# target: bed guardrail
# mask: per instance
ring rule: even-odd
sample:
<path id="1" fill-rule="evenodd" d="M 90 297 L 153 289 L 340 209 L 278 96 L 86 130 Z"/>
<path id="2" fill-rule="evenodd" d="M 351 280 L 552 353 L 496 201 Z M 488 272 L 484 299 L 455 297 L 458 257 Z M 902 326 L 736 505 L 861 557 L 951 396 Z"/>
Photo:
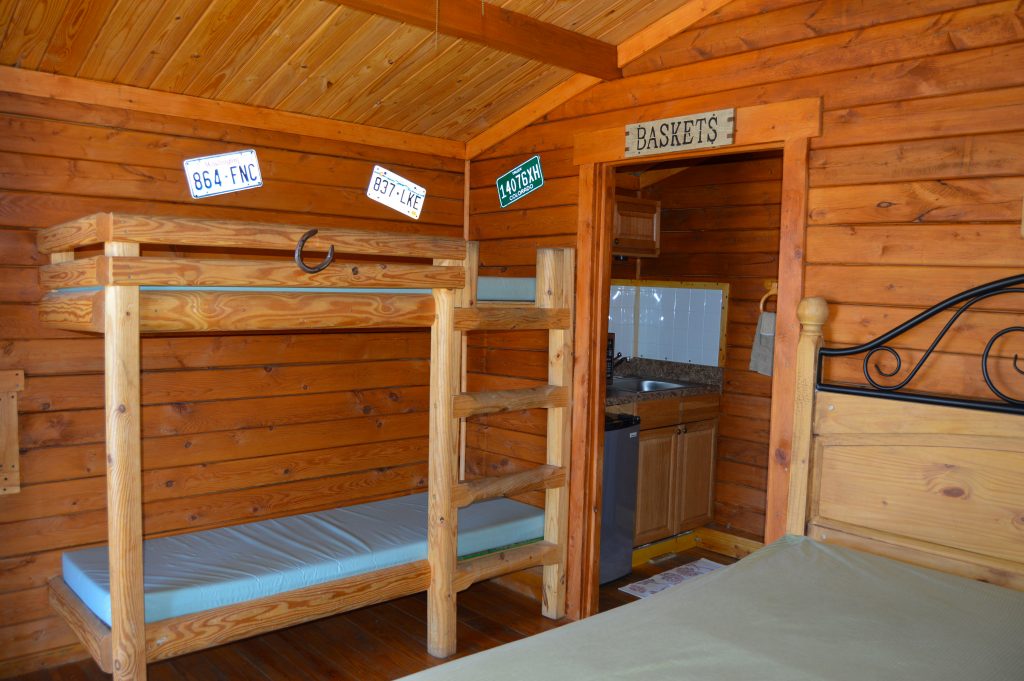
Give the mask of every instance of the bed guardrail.
<path id="1" fill-rule="evenodd" d="M 948 332 L 954 327 L 964 314 L 983 301 L 1007 294 L 1024 294 L 1024 273 L 978 286 L 944 300 L 884 334 L 864 344 L 846 348 L 822 348 L 818 351 L 816 369 L 816 389 L 827 392 L 880 397 L 929 404 L 942 405 L 1005 413 L 1024 414 L 1024 400 L 1013 397 L 995 384 L 990 367 L 993 350 L 1000 339 L 1014 333 L 1024 333 L 1024 326 L 1013 325 L 1000 329 L 991 336 L 980 355 L 980 373 L 987 387 L 997 399 L 987 400 L 931 394 L 906 390 L 913 382 Z M 899 378 L 904 366 L 904 356 L 890 342 L 947 310 L 955 310 L 915 364 Z M 862 355 L 862 373 L 869 387 L 826 382 L 823 371 L 825 359 L 836 357 L 848 357 Z M 1024 376 L 1024 363 L 1018 353 L 1014 353 L 1012 361 L 1013 377 Z M 877 360 L 880 352 L 895 361 L 895 368 L 883 368 Z M 1024 394 L 1024 379 L 1020 390 Z"/>

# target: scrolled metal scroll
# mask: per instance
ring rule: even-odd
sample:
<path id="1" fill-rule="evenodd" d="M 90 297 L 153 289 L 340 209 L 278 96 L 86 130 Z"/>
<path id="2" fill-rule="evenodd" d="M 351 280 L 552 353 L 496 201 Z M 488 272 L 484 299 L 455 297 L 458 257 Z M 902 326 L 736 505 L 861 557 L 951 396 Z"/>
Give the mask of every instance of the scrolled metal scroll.
<path id="1" fill-rule="evenodd" d="M 1005 328 L 993 335 L 986 345 L 982 355 L 982 361 L 981 365 L 983 377 L 989 389 L 998 397 L 1008 403 L 1018 405 L 1024 406 L 1024 400 L 1016 399 L 1007 395 L 996 387 L 991 377 L 988 366 L 989 359 L 992 348 L 998 339 L 1012 332 L 1024 333 L 1024 327 L 1020 326 L 1013 326 Z M 1016 352 L 1013 356 L 1012 367 L 1018 374 L 1024 376 L 1024 369 L 1019 365 L 1020 357 Z"/>
<path id="2" fill-rule="evenodd" d="M 982 352 L 982 376 L 988 388 L 1002 403 L 908 392 L 900 394 L 919 374 L 942 340 L 963 314 L 982 301 L 997 296 L 1015 293 L 1024 295 L 1024 273 L 967 290 L 941 302 L 870 342 L 850 348 L 823 348 L 818 353 L 818 388 L 827 391 L 869 395 L 881 393 L 894 398 L 972 408 L 1019 413 L 1024 413 L 1024 400 L 1013 397 L 995 385 L 989 367 L 993 349 L 998 340 L 1011 333 L 1024 333 L 1024 326 L 1010 326 L 995 333 Z M 955 310 L 925 351 L 903 378 L 891 384 L 883 380 L 898 376 L 904 368 L 904 358 L 890 341 L 942 312 L 952 309 Z M 862 355 L 862 371 L 865 379 L 872 388 L 823 383 L 822 378 L 822 361 L 828 357 Z M 880 352 L 895 360 L 895 369 L 886 369 L 876 360 Z M 1017 375 L 1024 375 L 1024 366 L 1020 354 L 1014 354 L 1012 366 Z"/>

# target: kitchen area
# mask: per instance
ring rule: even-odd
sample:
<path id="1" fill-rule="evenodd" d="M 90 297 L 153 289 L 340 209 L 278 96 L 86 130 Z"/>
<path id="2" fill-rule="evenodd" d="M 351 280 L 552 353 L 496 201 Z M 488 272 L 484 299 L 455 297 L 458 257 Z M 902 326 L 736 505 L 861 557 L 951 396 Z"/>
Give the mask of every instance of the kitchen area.
<path id="1" fill-rule="evenodd" d="M 612 276 L 609 305 L 601 583 L 629 574 L 633 560 L 671 551 L 703 528 L 734 537 L 738 543 L 763 541 L 771 392 L 771 377 L 781 189 L 781 159 L 777 153 L 754 153 L 620 168 L 616 176 Z"/>

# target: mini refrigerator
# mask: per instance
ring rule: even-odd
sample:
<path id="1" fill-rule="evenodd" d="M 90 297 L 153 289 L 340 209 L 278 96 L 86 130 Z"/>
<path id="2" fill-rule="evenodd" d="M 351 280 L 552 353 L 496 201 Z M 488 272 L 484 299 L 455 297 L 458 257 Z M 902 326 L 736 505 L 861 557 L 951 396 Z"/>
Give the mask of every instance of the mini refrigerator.
<path id="1" fill-rule="evenodd" d="M 599 578 L 601 585 L 631 573 L 637 487 L 639 417 L 626 414 L 606 414 L 603 474 L 603 491 L 601 523 Z"/>

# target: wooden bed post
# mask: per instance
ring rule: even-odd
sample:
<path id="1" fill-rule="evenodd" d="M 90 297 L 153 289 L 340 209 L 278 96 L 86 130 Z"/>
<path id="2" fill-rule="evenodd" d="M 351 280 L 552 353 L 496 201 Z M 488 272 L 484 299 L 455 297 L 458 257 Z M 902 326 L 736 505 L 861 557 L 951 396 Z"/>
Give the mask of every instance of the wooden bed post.
<path id="1" fill-rule="evenodd" d="M 142 540 L 140 373 L 140 299 L 138 286 L 105 286 L 105 389 L 107 476 L 107 505 L 113 665 L 113 680 L 118 681 L 144 681 L 146 674 Z M 139 256 L 139 244 L 108 241 L 105 245 L 105 256 Z"/>
<path id="2" fill-rule="evenodd" d="M 547 489 L 545 495 L 545 541 L 558 546 L 558 562 L 543 567 L 543 593 L 542 612 L 547 617 L 558 620 L 565 615 L 566 601 L 566 572 L 568 533 L 569 489 L 567 485 Z M 574 298 L 574 251 L 570 249 L 539 249 L 537 253 L 536 303 L 539 308 L 567 309 L 572 310 Z M 563 467 L 568 480 L 570 461 L 570 444 L 572 436 L 571 401 L 570 406 L 547 409 L 546 463 L 550 466 Z M 553 329 L 549 331 L 548 385 L 571 387 L 573 371 L 573 337 L 571 320 L 568 329 Z"/>
<path id="3" fill-rule="evenodd" d="M 458 474 L 458 445 L 459 421 L 454 416 L 453 398 L 460 390 L 462 332 L 454 330 L 455 290 L 434 288 L 433 293 L 435 305 L 435 319 L 431 329 L 430 392 L 428 490 L 428 561 L 430 568 L 430 580 L 427 594 L 428 610 L 428 652 L 435 657 L 448 657 L 456 651 L 456 587 L 454 583 L 457 563 L 457 510 L 453 496 Z M 434 264 L 447 264 L 444 260 Z"/>
<path id="4" fill-rule="evenodd" d="M 792 454 L 789 473 L 789 493 L 785 528 L 786 533 L 802 535 L 806 533 L 806 521 L 814 404 L 818 352 L 822 344 L 822 328 L 828 317 L 828 305 L 823 297 L 804 298 L 798 306 L 797 315 L 802 328 L 797 347 L 793 421 Z"/>

